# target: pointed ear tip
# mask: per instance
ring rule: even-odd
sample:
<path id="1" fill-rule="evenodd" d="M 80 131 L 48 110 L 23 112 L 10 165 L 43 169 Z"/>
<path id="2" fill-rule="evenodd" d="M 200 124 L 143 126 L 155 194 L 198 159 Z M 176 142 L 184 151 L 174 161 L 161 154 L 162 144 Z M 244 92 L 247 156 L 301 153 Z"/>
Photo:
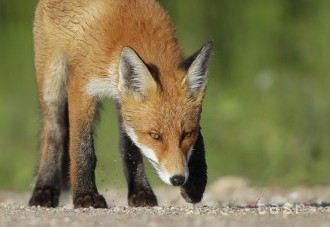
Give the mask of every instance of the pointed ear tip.
<path id="1" fill-rule="evenodd" d="M 131 48 L 128 46 L 123 46 L 122 48 L 122 52 L 123 51 Z"/>
<path id="2" fill-rule="evenodd" d="M 130 47 L 128 46 L 123 46 L 122 50 L 121 51 L 121 55 L 128 53 L 136 52 Z"/>
<path id="3" fill-rule="evenodd" d="M 211 41 L 207 42 L 206 44 L 204 44 L 203 48 L 212 49 L 214 45 L 213 41 Z"/>

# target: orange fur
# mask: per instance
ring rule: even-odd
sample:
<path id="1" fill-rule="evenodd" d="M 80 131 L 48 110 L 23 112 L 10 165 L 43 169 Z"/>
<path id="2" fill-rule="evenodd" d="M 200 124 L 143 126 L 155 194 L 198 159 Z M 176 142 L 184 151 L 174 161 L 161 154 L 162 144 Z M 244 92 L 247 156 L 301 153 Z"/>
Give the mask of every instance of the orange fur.
<path id="1" fill-rule="evenodd" d="M 65 54 L 69 60 L 71 71 L 68 90 L 72 101 L 69 100 L 70 111 L 76 108 L 74 116 L 70 117 L 70 122 L 75 121 L 78 116 L 80 121 L 89 118 L 84 111 L 79 116 L 79 108 L 84 108 L 76 103 L 89 105 L 93 107 L 93 103 L 88 103 L 87 98 L 79 98 L 84 91 L 90 77 L 107 77 L 107 68 L 114 62 L 118 62 L 122 46 L 131 46 L 145 62 L 158 66 L 162 86 L 172 89 L 162 96 L 164 100 L 171 100 L 171 105 L 181 105 L 176 97 L 184 95 L 179 93 L 181 84 L 175 82 L 184 77 L 181 73 L 177 73 L 176 68 L 183 59 L 182 53 L 175 36 L 175 31 L 168 16 L 156 2 L 148 0 L 130 1 L 99 1 L 77 0 L 40 0 L 37 11 L 34 30 L 36 59 L 35 63 L 38 74 L 39 91 L 43 90 L 43 84 L 47 75 L 45 67 L 50 64 L 54 56 L 58 53 Z M 173 119 L 166 119 L 165 115 L 159 115 L 157 106 L 151 105 L 150 107 L 160 119 L 155 119 L 159 125 L 163 122 L 177 122 Z M 77 138 L 79 134 L 73 126 L 69 138 Z M 130 115 L 123 104 L 124 121 Z M 186 119 L 185 115 L 190 115 L 183 110 L 177 118 Z M 70 176 L 74 176 L 75 167 L 73 162 Z M 73 140 L 70 148 L 74 153 L 76 149 Z M 138 106 L 134 109 L 147 110 L 143 107 Z M 159 152 L 160 161 L 165 152 Z M 174 126 L 169 123 L 168 130 Z M 137 118 L 136 111 L 132 117 Z M 140 125 L 146 125 L 142 121 Z"/>
<path id="2" fill-rule="evenodd" d="M 144 62 L 156 65 L 163 74 L 173 74 L 173 66 L 177 66 L 182 60 L 182 53 L 175 38 L 175 31 L 171 24 L 169 16 L 162 10 L 158 4 L 153 1 L 147 0 L 127 0 L 123 1 L 85 0 L 40 0 L 37 11 L 35 26 L 35 33 L 36 53 L 38 55 L 39 49 L 48 54 L 36 57 L 36 69 L 43 68 L 46 61 L 58 52 L 65 53 L 68 57 L 72 66 L 77 68 L 77 74 L 81 77 L 85 79 L 91 76 L 106 76 L 108 66 L 113 62 L 117 62 L 123 46 L 129 46 L 138 52 Z"/>
<path id="3" fill-rule="evenodd" d="M 200 132 L 199 125 L 202 101 L 206 84 L 206 66 L 208 61 L 211 45 L 202 53 L 200 57 L 196 55 L 192 65 L 190 83 L 194 83 L 189 87 L 188 69 L 179 65 L 184 61 L 183 55 L 175 35 L 175 30 L 166 12 L 153 0 L 40 0 L 37 7 L 34 26 L 35 60 L 40 101 L 44 118 L 42 137 L 46 138 L 43 142 L 41 148 L 41 160 L 39 166 L 39 175 L 45 172 L 50 161 L 54 154 L 48 151 L 55 152 L 59 143 L 63 143 L 66 133 L 69 133 L 70 171 L 70 178 L 73 191 L 82 194 L 86 192 L 98 193 L 94 182 L 94 152 L 92 135 L 94 119 L 97 113 L 98 97 L 93 95 L 96 87 L 104 92 L 110 92 L 119 105 L 123 128 L 133 128 L 136 138 L 136 142 L 153 150 L 157 159 L 158 164 L 172 175 L 184 175 L 187 170 L 188 156 Z M 123 47 L 127 47 L 126 52 L 129 63 L 139 64 L 139 57 L 148 75 L 148 80 L 142 82 L 148 85 L 146 99 L 138 99 L 129 92 L 121 92 L 119 88 L 120 70 L 119 62 L 122 62 Z M 64 107 L 68 104 L 69 131 L 63 131 L 65 124 L 61 119 L 64 115 Z M 157 141 L 149 136 L 154 130 L 164 138 L 163 142 Z M 82 175 L 90 178 L 91 184 L 85 185 L 87 180 L 81 180 Z M 183 138 L 185 132 L 192 132 L 189 137 Z M 109 88 L 105 86 L 106 82 L 110 84 Z"/>

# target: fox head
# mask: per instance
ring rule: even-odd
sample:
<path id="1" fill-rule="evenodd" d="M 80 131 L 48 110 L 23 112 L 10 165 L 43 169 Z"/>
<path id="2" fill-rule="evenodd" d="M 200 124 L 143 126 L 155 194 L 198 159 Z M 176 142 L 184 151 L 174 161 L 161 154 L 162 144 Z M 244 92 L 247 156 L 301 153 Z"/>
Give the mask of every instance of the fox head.
<path id="1" fill-rule="evenodd" d="M 168 184 L 177 186 L 185 183 L 189 176 L 188 162 L 191 155 L 194 151 L 193 147 L 200 130 L 200 120 L 202 108 L 202 102 L 205 92 L 207 81 L 207 68 L 211 53 L 212 43 L 207 43 L 200 50 L 177 66 L 169 75 L 164 74 L 159 77 L 156 71 L 152 67 L 147 65 L 131 47 L 124 47 L 122 50 L 118 70 L 118 92 L 122 121 L 122 125 L 123 129 L 148 160 L 152 163 L 161 179 Z"/>
<path id="2" fill-rule="evenodd" d="M 166 183 L 173 185 L 183 185 L 188 179 L 189 175 L 188 162 L 191 155 L 194 151 L 194 145 L 200 132 L 200 120 L 202 108 L 202 103 L 207 83 L 207 69 L 211 54 L 212 48 L 212 43 L 210 42 L 203 46 L 200 50 L 177 65 L 170 66 L 171 70 L 158 72 L 157 66 L 146 64 L 136 51 L 129 47 L 124 47 L 121 51 L 119 60 L 114 67 L 109 67 L 109 76 L 104 78 L 91 78 L 86 88 L 86 92 L 90 95 L 101 99 L 105 97 L 112 97 L 119 103 L 121 115 L 122 128 L 129 137 L 156 169 L 161 179 Z"/>

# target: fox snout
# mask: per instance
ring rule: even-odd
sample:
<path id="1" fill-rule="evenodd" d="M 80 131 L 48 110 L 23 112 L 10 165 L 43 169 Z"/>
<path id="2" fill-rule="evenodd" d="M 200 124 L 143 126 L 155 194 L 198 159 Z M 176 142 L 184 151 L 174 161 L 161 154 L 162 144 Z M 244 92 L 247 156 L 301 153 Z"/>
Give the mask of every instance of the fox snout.
<path id="1" fill-rule="evenodd" d="M 187 155 L 181 152 L 168 152 L 168 155 L 159 160 L 159 165 L 160 167 L 158 171 L 156 167 L 156 169 L 161 179 L 166 183 L 170 185 L 176 186 L 180 186 L 184 185 L 187 181 L 189 177 L 189 173 L 188 162 L 191 151 Z"/>
<path id="2" fill-rule="evenodd" d="M 164 182 L 167 184 L 175 186 L 180 186 L 184 185 L 187 181 L 189 176 L 189 171 L 187 166 L 182 173 L 177 173 L 177 171 L 173 174 L 167 169 L 163 168 L 159 168 L 155 167 L 159 176 L 162 180 Z"/>
<path id="3" fill-rule="evenodd" d="M 180 154 L 174 155 L 169 152 L 170 154 L 164 157 L 159 156 L 151 149 L 141 149 L 142 152 L 147 158 L 151 163 L 157 172 L 159 176 L 162 181 L 169 185 L 176 186 L 180 186 L 184 185 L 187 181 L 189 176 L 188 161 L 189 157 L 185 157 L 185 154 Z"/>
<path id="4" fill-rule="evenodd" d="M 134 129 L 126 126 L 125 129 L 127 134 L 135 144 L 140 149 L 143 154 L 150 162 L 153 166 L 157 172 L 162 181 L 163 181 L 167 184 L 175 186 L 179 186 L 183 185 L 187 182 L 189 175 L 188 162 L 190 157 L 193 150 L 192 147 L 185 152 L 177 148 L 173 147 L 167 150 L 162 151 L 158 149 L 154 149 L 154 148 L 146 144 L 140 143 L 137 135 Z"/>

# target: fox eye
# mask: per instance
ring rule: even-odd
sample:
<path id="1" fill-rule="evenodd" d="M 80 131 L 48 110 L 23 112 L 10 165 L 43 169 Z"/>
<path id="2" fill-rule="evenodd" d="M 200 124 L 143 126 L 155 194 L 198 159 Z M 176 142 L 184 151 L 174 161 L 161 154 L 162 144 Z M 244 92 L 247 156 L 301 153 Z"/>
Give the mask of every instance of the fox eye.
<path id="1" fill-rule="evenodd" d="M 149 134 L 153 139 L 158 141 L 162 141 L 162 138 L 160 134 L 154 132 L 150 132 Z"/>
<path id="2" fill-rule="evenodd" d="M 193 132 L 191 131 L 187 131 L 189 132 L 184 132 L 183 135 L 183 139 L 186 139 L 192 136 Z"/>

